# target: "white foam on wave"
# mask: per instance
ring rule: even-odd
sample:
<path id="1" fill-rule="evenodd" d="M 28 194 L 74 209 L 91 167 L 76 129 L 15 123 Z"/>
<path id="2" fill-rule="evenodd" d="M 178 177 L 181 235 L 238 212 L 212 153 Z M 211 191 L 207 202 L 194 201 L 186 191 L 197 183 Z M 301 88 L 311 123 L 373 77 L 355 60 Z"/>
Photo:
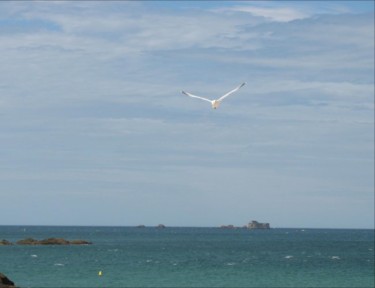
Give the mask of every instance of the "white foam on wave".
<path id="1" fill-rule="evenodd" d="M 236 264 L 237 263 L 231 262 L 226 263 L 227 266 L 232 266 Z"/>
<path id="2" fill-rule="evenodd" d="M 32 256 L 30 257 L 36 258 L 39 256 L 35 254 L 33 254 L 29 256 Z"/>
<path id="3" fill-rule="evenodd" d="M 290 259 L 294 257 L 292 255 L 288 255 L 283 258 L 288 259 Z"/>
<path id="4" fill-rule="evenodd" d="M 340 260 L 340 257 L 338 256 L 332 256 L 331 259 L 336 260 Z"/>
<path id="5" fill-rule="evenodd" d="M 55 263 L 54 266 L 65 266 L 65 264 L 59 263 Z"/>
<path id="6" fill-rule="evenodd" d="M 248 258 L 244 258 L 246 259 L 242 260 L 243 263 L 247 263 L 250 259 Z"/>

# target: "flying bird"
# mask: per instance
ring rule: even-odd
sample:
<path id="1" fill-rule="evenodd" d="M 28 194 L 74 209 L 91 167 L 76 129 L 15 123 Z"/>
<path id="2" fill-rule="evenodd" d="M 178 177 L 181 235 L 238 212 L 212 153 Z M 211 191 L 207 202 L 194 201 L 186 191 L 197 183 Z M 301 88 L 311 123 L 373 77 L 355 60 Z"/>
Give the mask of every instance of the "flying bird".
<path id="1" fill-rule="evenodd" d="M 198 96 L 192 94 L 184 91 L 182 91 L 182 93 L 190 97 L 196 98 L 199 99 L 210 102 L 213 109 L 217 109 L 221 103 L 223 99 L 235 92 L 245 85 L 246 84 L 245 82 L 243 83 L 234 89 L 225 94 L 219 98 L 218 99 L 210 100 L 210 99 Z"/>

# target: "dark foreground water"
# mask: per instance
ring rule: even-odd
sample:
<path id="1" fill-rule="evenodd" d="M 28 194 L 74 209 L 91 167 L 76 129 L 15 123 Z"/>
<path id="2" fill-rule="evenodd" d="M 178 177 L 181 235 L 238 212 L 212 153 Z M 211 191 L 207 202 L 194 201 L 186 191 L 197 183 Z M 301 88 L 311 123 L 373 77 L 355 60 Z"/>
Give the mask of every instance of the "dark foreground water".
<path id="1" fill-rule="evenodd" d="M 92 241 L 94 245 L 82 246 L 0 246 L 0 272 L 5 274 L 21 287 L 213 287 L 374 287 L 374 230 L 303 229 L 239 230 L 226 230 L 218 228 L 168 228 L 164 229 L 121 227 L 74 227 L 0 226 L 0 239 L 6 239 L 13 242 L 29 237 L 39 239 L 58 237 L 69 239 L 82 239 Z M 102 270 L 102 276 L 97 275 Z"/>

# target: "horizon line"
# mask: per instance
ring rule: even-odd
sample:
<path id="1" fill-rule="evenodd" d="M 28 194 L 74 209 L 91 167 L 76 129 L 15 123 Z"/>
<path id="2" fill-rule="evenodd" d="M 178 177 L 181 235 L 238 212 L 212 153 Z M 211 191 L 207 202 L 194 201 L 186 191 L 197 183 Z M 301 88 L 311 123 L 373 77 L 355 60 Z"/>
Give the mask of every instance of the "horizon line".
<path id="1" fill-rule="evenodd" d="M 90 228 L 88 227 L 109 228 L 136 228 L 140 229 L 149 228 L 157 228 L 161 229 L 174 228 L 214 228 L 226 230 L 236 230 L 240 229 L 253 230 L 261 230 L 284 229 L 321 229 L 354 230 L 375 230 L 375 227 L 297 227 L 277 226 L 273 227 L 271 225 L 269 229 L 261 228 L 247 228 L 246 225 L 238 226 L 233 225 L 233 227 L 227 227 L 230 225 L 208 226 L 177 226 L 173 225 L 169 226 L 164 224 L 148 225 L 141 224 L 133 225 L 95 225 L 79 224 L 75 225 L 69 224 L 0 224 L 0 227 L 5 226 L 34 227 L 85 227 Z M 163 228 L 158 227 L 159 225 L 163 225 Z"/>

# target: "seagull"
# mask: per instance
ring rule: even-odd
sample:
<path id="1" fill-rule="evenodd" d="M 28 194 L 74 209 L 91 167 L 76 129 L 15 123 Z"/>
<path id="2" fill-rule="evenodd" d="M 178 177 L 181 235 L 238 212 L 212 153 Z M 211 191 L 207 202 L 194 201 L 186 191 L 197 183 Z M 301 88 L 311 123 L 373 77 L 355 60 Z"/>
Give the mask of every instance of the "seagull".
<path id="1" fill-rule="evenodd" d="M 217 109 L 221 103 L 221 101 L 225 98 L 238 90 L 246 84 L 246 82 L 243 83 L 234 89 L 225 94 L 219 98 L 214 100 L 211 100 L 203 97 L 197 96 L 187 92 L 183 91 L 181 92 L 184 94 L 190 97 L 197 98 L 206 101 L 210 102 L 213 109 Z"/>

